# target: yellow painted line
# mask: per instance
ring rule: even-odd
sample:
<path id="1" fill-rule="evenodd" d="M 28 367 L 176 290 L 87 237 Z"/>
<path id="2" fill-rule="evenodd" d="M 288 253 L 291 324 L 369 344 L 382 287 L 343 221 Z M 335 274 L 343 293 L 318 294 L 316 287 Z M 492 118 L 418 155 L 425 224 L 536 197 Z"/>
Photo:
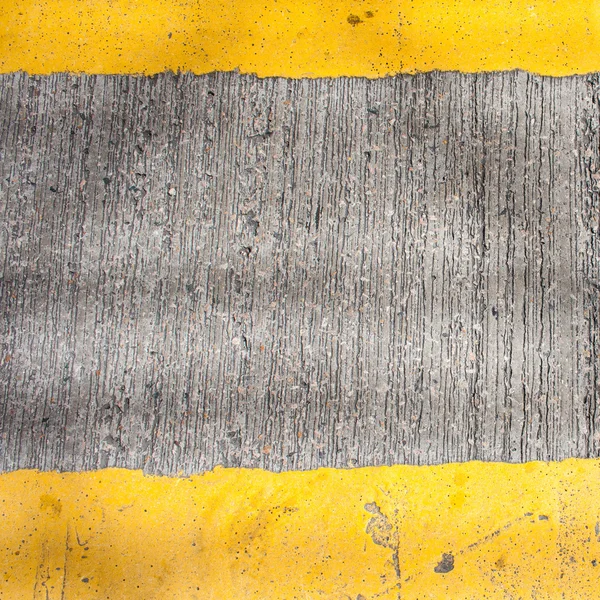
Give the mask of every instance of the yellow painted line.
<path id="1" fill-rule="evenodd" d="M 73 72 L 154 74 L 168 70 L 200 73 L 235 70 L 266 76 L 308 77 L 345 75 L 374 77 L 439 69 L 468 71 L 524 69 L 543 74 L 560 75 L 600 71 L 600 2 L 594 0 L 201 0 L 1 0 L 0 5 L 0 72 L 24 71 L 37 74 L 65 71 Z"/>
<path id="2" fill-rule="evenodd" d="M 446 466 L 373 468 L 274 474 L 258 470 L 222 469 L 189 478 L 146 477 L 139 471 L 114 470 L 64 474 L 21 471 L 0 475 L 0 597 L 10 599 L 154 598 L 251 599 L 333 599 L 337 600 L 414 599 L 598 598 L 600 579 L 600 460 L 571 460 L 560 463 L 531 463 L 523 465 L 472 463 Z"/>

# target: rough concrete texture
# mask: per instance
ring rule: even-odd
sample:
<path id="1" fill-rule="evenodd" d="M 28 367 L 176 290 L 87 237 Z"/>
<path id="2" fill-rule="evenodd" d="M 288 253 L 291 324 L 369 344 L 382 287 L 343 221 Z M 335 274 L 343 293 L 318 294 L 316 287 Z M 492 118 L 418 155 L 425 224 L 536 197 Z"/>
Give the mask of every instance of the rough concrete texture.
<path id="1" fill-rule="evenodd" d="M 263 467 L 278 470 L 405 463 L 421 464 L 474 459 L 512 461 L 597 456 L 600 446 L 599 414 L 600 174 L 598 77 L 553 79 L 513 72 L 483 75 L 429 74 L 382 79 L 288 80 L 226 74 L 140 77 L 6 75 L 0 78 L 0 155 L 1 265 L 0 470 L 28 467 L 69 470 L 121 465 L 157 473 L 198 472 L 219 464 Z"/>

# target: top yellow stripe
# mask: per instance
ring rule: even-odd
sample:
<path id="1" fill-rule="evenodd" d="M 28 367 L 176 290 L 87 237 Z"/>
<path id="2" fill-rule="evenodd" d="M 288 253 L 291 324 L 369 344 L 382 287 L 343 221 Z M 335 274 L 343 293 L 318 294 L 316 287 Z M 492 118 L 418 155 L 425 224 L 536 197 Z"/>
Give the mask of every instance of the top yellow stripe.
<path id="1" fill-rule="evenodd" d="M 437 70 L 458 70 L 466 72 L 519 69 L 550 75 L 563 75 L 600 71 L 600 3 L 596 0 L 195 0 L 4 0 L 0 1 L 0 72 L 26 71 L 35 75 L 62 72 L 153 74 L 165 71 L 189 71 L 198 74 L 219 70 L 234 70 L 266 76 L 308 77 L 335 76 L 364 76 L 373 78 L 393 74 Z"/>

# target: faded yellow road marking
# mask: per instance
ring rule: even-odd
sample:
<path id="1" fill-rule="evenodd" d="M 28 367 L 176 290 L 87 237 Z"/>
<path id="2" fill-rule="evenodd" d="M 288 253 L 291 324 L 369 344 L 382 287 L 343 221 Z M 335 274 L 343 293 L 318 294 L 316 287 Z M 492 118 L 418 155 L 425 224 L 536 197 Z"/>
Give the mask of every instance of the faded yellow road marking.
<path id="1" fill-rule="evenodd" d="M 600 4 L 595 0 L 307 0 L 142 0 L 1 0 L 0 5 L 0 72 L 23 71 L 40 74 L 62 71 L 97 73 L 130 73 L 153 74 L 167 70 L 200 73 L 235 69 L 264 76 L 310 77 L 347 75 L 372 77 L 439 69 L 471 72 L 520 68 L 543 74 L 560 75 L 600 71 Z"/>
<path id="2" fill-rule="evenodd" d="M 600 461 L 570 460 L 562 463 L 513 465 L 475 463 L 429 467 L 392 467 L 274 474 L 258 470 L 221 469 L 191 478 L 144 477 L 140 472 L 120 470 L 63 474 L 20 471 L 0 476 L 0 596 L 4 598 L 106 598 L 299 599 L 318 598 L 343 600 L 441 598 L 562 598 L 597 598 L 600 580 Z"/>

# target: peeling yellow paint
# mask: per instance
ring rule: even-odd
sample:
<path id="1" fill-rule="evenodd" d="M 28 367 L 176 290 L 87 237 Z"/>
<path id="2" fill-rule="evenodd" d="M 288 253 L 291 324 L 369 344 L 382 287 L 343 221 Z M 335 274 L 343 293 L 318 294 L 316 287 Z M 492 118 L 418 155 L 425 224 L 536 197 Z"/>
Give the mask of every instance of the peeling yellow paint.
<path id="1" fill-rule="evenodd" d="M 600 71 L 600 4 L 595 0 L 376 0 L 178 0 L 2 0 L 0 7 L 0 72 L 24 71 L 37 74 L 65 71 L 76 72 L 153 74 L 167 70 L 205 73 L 217 70 L 234 70 L 266 76 L 308 77 L 345 75 L 374 77 L 439 69 L 472 72 L 521 68 L 551 76 Z"/>
<path id="2" fill-rule="evenodd" d="M 600 460 L 570 460 L 562 463 L 517 465 L 474 463 L 427 467 L 404 466 L 275 474 L 257 470 L 223 469 L 187 478 L 147 477 L 140 472 L 112 469 L 94 472 L 60 474 L 21 471 L 0 475 L 0 598 L 84 599 L 91 598 L 313 599 L 352 600 L 438 598 L 442 599 L 571 598 L 597 598 L 600 581 Z"/>

